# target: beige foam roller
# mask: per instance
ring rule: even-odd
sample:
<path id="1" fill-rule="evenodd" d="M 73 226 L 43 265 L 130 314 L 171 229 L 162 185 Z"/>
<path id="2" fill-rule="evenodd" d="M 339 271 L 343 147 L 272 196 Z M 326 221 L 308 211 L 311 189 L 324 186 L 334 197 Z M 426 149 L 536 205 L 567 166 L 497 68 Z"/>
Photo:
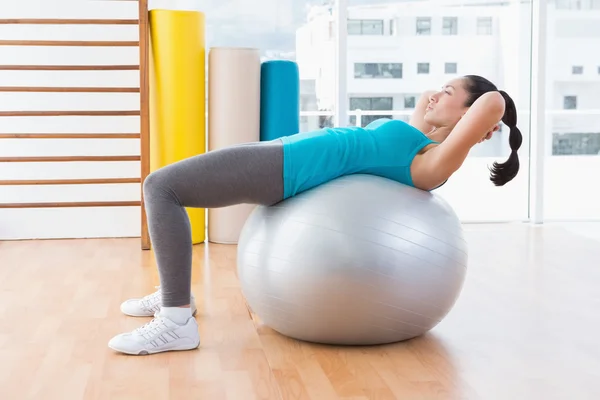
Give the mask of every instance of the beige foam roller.
<path id="1" fill-rule="evenodd" d="M 260 74 L 261 64 L 259 50 L 250 48 L 214 47 L 209 50 L 208 83 L 208 145 L 209 151 L 241 143 L 256 142 L 260 140 Z M 228 244 L 237 244 L 241 230 L 250 213 L 254 209 L 254 205 L 243 204 L 229 207 L 208 209 L 208 240 L 215 243 Z"/>

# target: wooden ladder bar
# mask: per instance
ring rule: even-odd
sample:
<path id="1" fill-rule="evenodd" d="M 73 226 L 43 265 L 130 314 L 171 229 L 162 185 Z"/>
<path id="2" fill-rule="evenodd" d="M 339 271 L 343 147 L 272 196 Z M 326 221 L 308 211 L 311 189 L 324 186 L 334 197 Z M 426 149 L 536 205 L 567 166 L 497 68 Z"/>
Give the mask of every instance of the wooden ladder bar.
<path id="1" fill-rule="evenodd" d="M 115 71 L 140 70 L 139 65 L 0 65 L 0 70 L 27 71 Z"/>
<path id="2" fill-rule="evenodd" d="M 0 19 L 0 24 L 10 24 L 33 25 L 138 25 L 139 20 L 135 19 L 40 19 L 34 18 L 32 19 Z"/>

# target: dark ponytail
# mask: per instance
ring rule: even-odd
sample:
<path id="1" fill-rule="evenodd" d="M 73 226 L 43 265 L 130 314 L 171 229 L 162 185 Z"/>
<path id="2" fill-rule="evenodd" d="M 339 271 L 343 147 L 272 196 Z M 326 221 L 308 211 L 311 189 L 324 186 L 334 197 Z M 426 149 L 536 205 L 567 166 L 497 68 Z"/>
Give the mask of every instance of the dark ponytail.
<path id="1" fill-rule="evenodd" d="M 506 92 L 500 90 L 499 92 L 506 101 L 505 112 L 502 121 L 504 124 L 510 128 L 509 141 L 511 152 L 508 159 L 503 163 L 494 162 L 492 167 L 490 169 L 491 175 L 490 180 L 497 186 L 501 186 L 512 180 L 518 173 L 520 165 L 518 154 L 518 150 L 522 143 L 522 135 L 520 131 L 517 127 L 517 114 L 514 102 Z"/>
<path id="2" fill-rule="evenodd" d="M 488 80 L 480 76 L 474 75 L 465 75 L 466 83 L 465 88 L 470 94 L 466 106 L 471 106 L 479 97 L 485 93 L 493 91 L 497 91 L 501 94 L 505 101 L 505 112 L 502 121 L 506 126 L 510 128 L 509 141 L 511 152 L 508 159 L 503 163 L 494 162 L 490 170 L 490 180 L 497 186 L 501 186 L 512 180 L 518 174 L 520 166 L 518 155 L 518 150 L 522 143 L 522 135 L 520 131 L 517 127 L 517 116 L 516 107 L 513 100 L 506 92 L 497 89 L 495 85 Z"/>

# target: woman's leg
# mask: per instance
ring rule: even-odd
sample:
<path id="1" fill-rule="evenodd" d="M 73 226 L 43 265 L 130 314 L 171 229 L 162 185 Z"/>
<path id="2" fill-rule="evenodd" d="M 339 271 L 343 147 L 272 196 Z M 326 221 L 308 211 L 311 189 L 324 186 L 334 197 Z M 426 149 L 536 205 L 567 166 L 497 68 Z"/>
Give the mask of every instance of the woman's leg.
<path id="1" fill-rule="evenodd" d="M 244 203 L 269 205 L 280 201 L 283 195 L 283 157 L 282 148 L 275 142 L 245 144 L 211 152 L 184 160 L 161 169 L 149 175 L 144 184 L 144 196 L 147 214 L 149 232 L 159 270 L 162 293 L 162 305 L 166 307 L 176 307 L 190 304 L 190 283 L 192 252 L 191 232 L 189 219 L 184 207 L 205 208 L 217 208 Z"/>
<path id="2" fill-rule="evenodd" d="M 283 197 L 283 150 L 280 140 L 268 142 L 248 143 L 210 152 L 169 165 L 149 175 L 144 182 L 143 190 L 150 237 L 159 271 L 161 290 L 154 295 L 154 304 L 145 311 L 177 312 L 176 308 L 189 306 L 190 302 L 192 248 L 190 223 L 185 207 L 202 208 L 219 208 L 243 203 L 269 205 L 279 202 Z M 119 335 L 108 345 L 117 350 L 135 354 L 161 351 L 171 338 L 163 334 L 159 341 L 154 340 L 153 349 L 138 341 L 139 346 L 132 346 L 130 336 Z M 130 315 L 142 315 L 139 310 L 128 313 L 127 308 L 139 308 L 144 299 L 123 303 L 122 309 Z M 182 316 L 185 311 L 191 316 L 190 308 L 180 311 Z M 172 318 L 176 324 L 185 321 Z"/>

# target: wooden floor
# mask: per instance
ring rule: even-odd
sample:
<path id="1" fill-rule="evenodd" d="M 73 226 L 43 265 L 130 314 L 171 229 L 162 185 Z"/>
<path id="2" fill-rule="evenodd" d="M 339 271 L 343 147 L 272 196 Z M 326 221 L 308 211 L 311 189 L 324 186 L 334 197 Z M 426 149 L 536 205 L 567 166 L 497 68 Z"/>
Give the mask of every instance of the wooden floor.
<path id="1" fill-rule="evenodd" d="M 577 400 L 600 399 L 600 241 L 557 226 L 538 228 L 519 225 L 465 226 L 470 248 L 469 275 L 460 299 L 446 320 L 425 336 L 404 343 L 368 348 L 341 348 L 296 342 L 276 333 L 252 319 L 242 297 L 235 271 L 235 246 L 196 245 L 192 285 L 198 301 L 202 346 L 196 351 L 139 357 L 119 355 L 107 348 L 107 341 L 115 334 L 138 327 L 145 320 L 122 316 L 118 304 L 129 297 L 150 293 L 158 283 L 152 253 L 140 251 L 139 239 L 56 241 L 0 242 L 0 399 L 112 399 L 178 399 L 270 399 L 359 400 L 394 399 Z"/>

